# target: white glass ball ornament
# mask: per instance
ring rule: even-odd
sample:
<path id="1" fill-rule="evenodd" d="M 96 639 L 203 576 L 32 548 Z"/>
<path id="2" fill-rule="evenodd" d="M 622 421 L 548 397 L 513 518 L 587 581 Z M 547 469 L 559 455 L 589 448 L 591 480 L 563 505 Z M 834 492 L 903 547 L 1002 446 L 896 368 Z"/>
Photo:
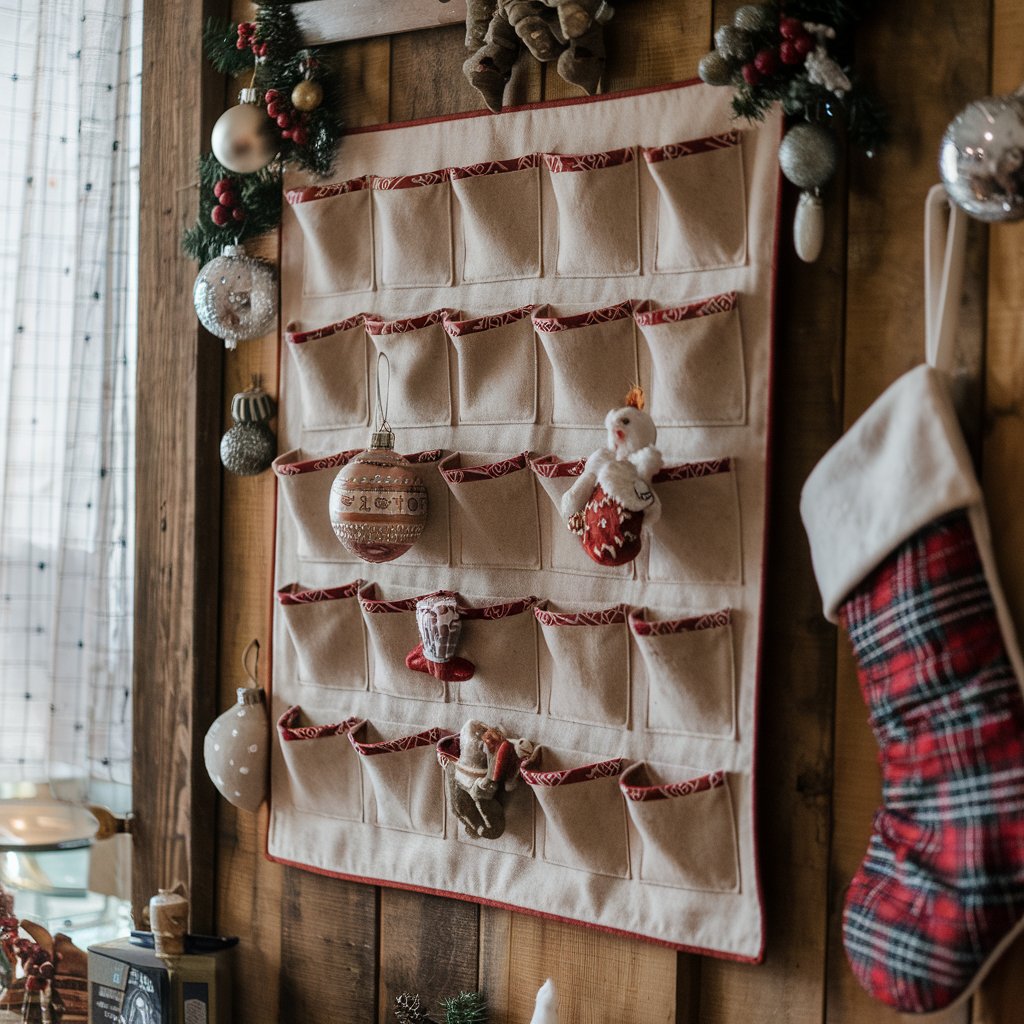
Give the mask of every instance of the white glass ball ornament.
<path id="1" fill-rule="evenodd" d="M 947 127 L 940 146 L 938 169 L 949 197 L 969 215 L 986 222 L 1015 221 L 1024 217 L 1024 98 L 1016 94 L 984 98 L 968 104 Z"/>
<path id="2" fill-rule="evenodd" d="M 370 448 L 356 455 L 340 470 L 332 485 L 329 502 L 329 515 L 335 534 L 344 547 L 364 561 L 378 563 L 394 560 L 410 549 L 423 532 L 428 517 L 428 496 L 425 486 L 408 461 L 394 451 L 394 435 L 386 426 L 372 435 Z"/>
<path id="3" fill-rule="evenodd" d="M 265 261 L 249 257 L 241 245 L 224 246 L 221 254 L 203 266 L 196 279 L 193 294 L 195 311 L 200 321 L 209 332 L 224 341 L 226 349 L 234 349 L 238 342 L 260 337 L 272 327 L 277 313 L 277 280 L 273 267 Z"/>
<path id="4" fill-rule="evenodd" d="M 270 728 L 263 689 L 255 686 L 237 687 L 237 702 L 214 721 L 207 732 L 204 742 L 204 760 L 210 779 L 226 801 L 246 811 L 255 812 L 266 797 L 270 739 Z"/>
<path id="5" fill-rule="evenodd" d="M 274 123 L 269 117 L 264 107 L 257 102 L 256 89 L 243 89 L 239 95 L 239 105 L 230 108 L 219 117 L 211 132 L 211 148 L 215 157 L 227 170 L 241 174 L 253 173 L 267 166 L 277 153 L 279 145 Z"/>

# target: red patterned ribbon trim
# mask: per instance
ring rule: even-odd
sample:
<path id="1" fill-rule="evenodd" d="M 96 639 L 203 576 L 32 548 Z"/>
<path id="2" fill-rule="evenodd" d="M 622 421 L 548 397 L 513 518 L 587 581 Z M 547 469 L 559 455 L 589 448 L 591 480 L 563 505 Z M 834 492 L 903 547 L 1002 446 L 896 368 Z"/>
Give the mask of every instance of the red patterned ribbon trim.
<path id="1" fill-rule="evenodd" d="M 457 762 L 461 752 L 460 738 L 459 734 L 455 733 L 439 740 L 436 746 L 436 751 L 438 763 L 444 769 L 448 764 Z"/>
<path id="2" fill-rule="evenodd" d="M 380 754 L 401 752 L 415 749 L 429 745 L 433 746 L 442 738 L 451 734 L 450 730 L 439 727 L 435 727 L 419 733 L 382 741 L 368 742 L 356 741 L 354 734 L 355 730 L 348 732 L 349 739 L 354 749 L 362 756 L 374 756 Z M 363 722 L 360 727 L 367 724 Z"/>
<path id="3" fill-rule="evenodd" d="M 658 147 L 640 147 L 646 163 L 653 163 L 730 147 L 736 145 L 740 139 L 740 134 L 736 129 L 724 133 Z"/>
<path id="4" fill-rule="evenodd" d="M 635 636 L 661 636 L 729 626 L 731 622 L 731 609 L 723 609 L 698 616 L 671 620 L 649 621 L 643 618 L 643 611 L 633 611 L 629 617 L 630 624 Z"/>
<path id="5" fill-rule="evenodd" d="M 585 611 L 573 613 L 560 613 L 538 608 L 534 609 L 534 615 L 542 625 L 555 626 L 598 626 L 625 623 L 631 606 L 625 604 L 621 604 L 613 607 L 601 610 Z"/>
<path id="6" fill-rule="evenodd" d="M 320 739 L 341 734 L 349 734 L 363 725 L 365 721 L 356 717 L 351 717 L 342 722 L 315 726 L 299 726 L 295 724 L 302 718 L 302 710 L 298 704 L 287 709 L 282 715 L 278 722 L 278 728 L 283 741 L 294 741 Z"/>
<path id="7" fill-rule="evenodd" d="M 538 771 L 528 767 L 526 760 L 520 764 L 520 772 L 524 780 L 532 786 L 549 788 L 564 785 L 607 778 L 615 778 L 622 774 L 625 764 L 625 759 L 620 757 L 586 765 L 565 769 L 549 771 Z"/>
<path id="8" fill-rule="evenodd" d="M 307 460 L 295 462 L 287 462 L 281 461 L 296 453 L 290 452 L 278 457 L 272 464 L 274 471 L 279 477 L 292 476 L 339 467 L 347 463 L 363 449 L 353 449 L 335 454 L 317 457 Z"/>
<path id="9" fill-rule="evenodd" d="M 653 478 L 653 483 L 661 483 L 694 479 L 733 471 L 733 460 L 729 457 L 720 459 L 681 464 L 674 466 L 666 467 L 657 473 Z"/>
<path id="10" fill-rule="evenodd" d="M 611 322 L 630 317 L 635 305 L 634 300 L 627 300 L 619 304 L 577 314 L 560 317 L 533 317 L 534 329 L 541 333 L 554 333 L 565 330 Z"/>
<path id="11" fill-rule="evenodd" d="M 634 318 L 638 326 L 643 327 L 684 321 L 733 310 L 737 304 L 737 292 L 730 292 L 703 299 L 684 305 L 666 309 L 653 309 L 635 312 Z"/>
<path id="12" fill-rule="evenodd" d="M 403 457 L 410 463 L 421 465 L 439 462 L 442 458 L 444 454 L 444 449 L 433 449 L 404 455 Z"/>
<path id="13" fill-rule="evenodd" d="M 427 597 L 442 595 L 458 596 L 455 592 L 442 590 L 409 598 L 392 601 L 376 598 L 367 597 L 361 593 L 359 598 L 362 609 L 368 614 L 381 614 L 414 612 L 417 603 Z M 367 591 L 371 588 L 376 589 L 377 584 L 371 584 Z"/>
<path id="14" fill-rule="evenodd" d="M 725 771 L 719 770 L 684 782 L 655 785 L 629 785 L 625 776 L 644 766 L 636 765 L 629 769 L 620 780 L 620 790 L 627 799 L 634 802 L 642 802 L 686 796 L 723 787 L 726 782 Z"/>
<path id="15" fill-rule="evenodd" d="M 359 313 L 344 320 L 315 329 L 301 332 L 285 332 L 285 341 L 292 344 L 300 344 L 333 336 L 363 325 L 365 318 L 374 316 L 373 314 Z"/>
<path id="16" fill-rule="evenodd" d="M 359 579 L 344 585 L 330 588 L 316 589 L 302 589 L 297 582 L 286 585 L 277 591 L 278 602 L 282 605 L 294 605 L 316 603 L 354 597 L 365 584 L 366 580 Z"/>
<path id="17" fill-rule="evenodd" d="M 549 479 L 571 477 L 579 477 L 585 468 L 586 458 L 581 458 L 574 460 L 561 460 L 553 454 L 529 460 L 531 468 L 536 475 Z"/>
<path id="18" fill-rule="evenodd" d="M 467 620 L 498 620 L 508 617 L 521 614 L 529 609 L 534 608 L 540 599 L 532 596 L 526 598 L 500 603 L 476 607 L 472 607 L 460 605 L 458 609 L 461 617 Z"/>
<path id="19" fill-rule="evenodd" d="M 447 468 L 442 465 L 440 469 L 441 474 L 448 483 L 465 483 L 497 479 L 525 468 L 530 456 L 528 451 L 496 462 L 480 466 Z M 449 458 L 455 459 L 461 453 L 454 453 Z"/>
<path id="20" fill-rule="evenodd" d="M 588 154 L 542 154 L 544 161 L 550 172 L 554 173 L 573 172 L 595 170 L 626 164 L 635 160 L 635 152 L 632 146 L 600 153 Z"/>
<path id="21" fill-rule="evenodd" d="M 522 320 L 530 315 L 537 306 L 532 304 L 505 312 L 487 315 L 461 321 L 446 319 L 443 324 L 445 330 L 452 338 L 493 330 Z"/>
<path id="22" fill-rule="evenodd" d="M 363 176 L 341 182 L 290 189 L 285 194 L 287 202 L 291 205 L 295 205 L 368 189 L 370 185 L 368 176 Z"/>
<path id="23" fill-rule="evenodd" d="M 443 308 L 415 317 L 387 321 L 366 316 L 364 322 L 367 333 L 373 336 L 408 333 L 425 327 L 442 323 L 454 311 L 448 308 Z"/>
<path id="24" fill-rule="evenodd" d="M 449 168 L 450 178 L 455 180 L 535 168 L 541 165 L 541 154 L 534 153 L 519 157 L 505 160 L 483 162 L 462 167 Z"/>
<path id="25" fill-rule="evenodd" d="M 448 181 L 451 175 L 451 168 L 444 168 L 432 171 L 388 177 L 382 176 L 371 176 L 371 188 L 376 191 L 388 191 L 440 184 Z"/>

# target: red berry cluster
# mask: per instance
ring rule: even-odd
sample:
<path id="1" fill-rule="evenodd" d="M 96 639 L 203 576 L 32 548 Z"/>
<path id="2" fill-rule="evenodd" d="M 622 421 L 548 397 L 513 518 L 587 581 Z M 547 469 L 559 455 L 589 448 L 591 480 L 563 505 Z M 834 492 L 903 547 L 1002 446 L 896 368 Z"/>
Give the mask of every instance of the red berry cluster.
<path id="1" fill-rule="evenodd" d="M 251 49 L 255 57 L 266 57 L 269 51 L 267 42 L 258 40 L 256 36 L 257 27 L 254 22 L 240 22 L 237 27 L 238 36 L 236 46 L 237 50 Z"/>
<path id="2" fill-rule="evenodd" d="M 291 104 L 289 99 L 277 89 L 268 89 L 265 94 L 266 109 L 268 115 L 275 120 L 281 132 L 282 139 L 290 139 L 296 146 L 306 146 L 309 141 L 309 134 L 308 130 L 309 114 L 296 110 Z"/>
<path id="3" fill-rule="evenodd" d="M 211 217 L 214 223 L 219 227 L 225 226 L 232 221 L 241 222 L 246 218 L 247 214 L 240 201 L 238 182 L 231 178 L 222 178 L 214 186 L 214 195 L 218 203 L 211 209 Z"/>
<path id="4" fill-rule="evenodd" d="M 54 975 L 54 964 L 51 954 L 38 944 L 30 940 L 19 938 L 15 945 L 16 951 L 25 973 L 25 986 L 27 991 L 34 992 L 42 992 Z"/>
<path id="5" fill-rule="evenodd" d="M 742 68 L 743 78 L 749 86 L 756 86 L 765 78 L 770 77 L 780 71 L 780 66 L 795 67 L 803 64 L 807 56 L 815 47 L 816 41 L 798 18 L 785 16 L 780 19 L 779 32 L 781 40 L 777 48 L 767 47 L 759 51 L 750 62 L 745 63 Z"/>

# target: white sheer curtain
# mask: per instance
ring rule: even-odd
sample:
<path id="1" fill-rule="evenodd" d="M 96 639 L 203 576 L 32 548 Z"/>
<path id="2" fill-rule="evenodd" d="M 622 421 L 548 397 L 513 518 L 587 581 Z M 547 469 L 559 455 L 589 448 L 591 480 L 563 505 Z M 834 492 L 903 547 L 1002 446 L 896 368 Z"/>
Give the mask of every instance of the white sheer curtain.
<path id="1" fill-rule="evenodd" d="M 0 317 L 0 779 L 79 776 L 96 783 L 130 783 L 131 700 L 136 259 L 142 0 L 0 0 Z"/>

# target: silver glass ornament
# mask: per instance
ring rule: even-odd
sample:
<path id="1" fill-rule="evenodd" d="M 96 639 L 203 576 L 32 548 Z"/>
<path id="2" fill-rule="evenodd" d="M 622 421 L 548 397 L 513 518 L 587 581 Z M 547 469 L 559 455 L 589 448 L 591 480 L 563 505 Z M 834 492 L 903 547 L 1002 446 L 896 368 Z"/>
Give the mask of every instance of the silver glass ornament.
<path id="1" fill-rule="evenodd" d="M 795 126 L 788 131 L 780 144 L 779 161 L 784 176 L 793 184 L 803 189 L 812 190 L 821 188 L 831 179 L 836 170 L 838 155 L 835 138 L 829 130 L 817 124 L 804 123 Z"/>
<path id="2" fill-rule="evenodd" d="M 221 254 L 203 266 L 196 279 L 194 287 L 194 307 L 199 320 L 210 333 L 224 340 L 226 348 L 235 349 L 237 342 L 259 337 L 272 327 L 277 313 L 277 283 L 274 268 L 264 261 L 247 256 L 241 246 L 225 246 Z"/>
<path id="3" fill-rule="evenodd" d="M 948 126 L 941 142 L 939 154 L 939 168 L 942 181 L 950 198 L 968 214 L 983 221 L 1014 221 L 1024 217 L 1024 97 L 1013 95 L 983 98 L 965 107 Z"/>
<path id="4" fill-rule="evenodd" d="M 723 86 L 731 84 L 733 77 L 732 67 L 724 55 L 715 49 L 702 56 L 698 66 L 698 74 L 705 83 L 715 86 Z"/>
<path id="5" fill-rule="evenodd" d="M 745 5 L 737 10 L 733 17 L 733 26 L 749 32 L 756 32 L 767 26 L 769 18 L 769 14 L 766 8 L 758 5 Z"/>
<path id="6" fill-rule="evenodd" d="M 268 424 L 276 410 L 273 399 L 262 389 L 258 378 L 254 377 L 250 388 L 233 396 L 231 411 L 234 424 L 222 437 L 220 448 L 221 462 L 228 471 L 242 476 L 257 475 L 269 468 L 276 454 L 276 439 Z"/>
<path id="7" fill-rule="evenodd" d="M 212 130 L 211 137 L 211 148 L 215 157 L 227 170 L 242 174 L 252 173 L 265 167 L 275 156 L 279 146 L 274 123 L 267 114 L 265 108 L 258 104 L 256 89 L 243 89 L 239 95 L 239 105 L 230 108 L 219 117 Z"/>
<path id="8" fill-rule="evenodd" d="M 737 27 L 727 25 L 719 28 L 716 32 L 714 38 L 716 48 L 723 56 L 736 60 L 745 60 L 752 56 L 753 48 L 753 42 L 749 33 Z"/>

